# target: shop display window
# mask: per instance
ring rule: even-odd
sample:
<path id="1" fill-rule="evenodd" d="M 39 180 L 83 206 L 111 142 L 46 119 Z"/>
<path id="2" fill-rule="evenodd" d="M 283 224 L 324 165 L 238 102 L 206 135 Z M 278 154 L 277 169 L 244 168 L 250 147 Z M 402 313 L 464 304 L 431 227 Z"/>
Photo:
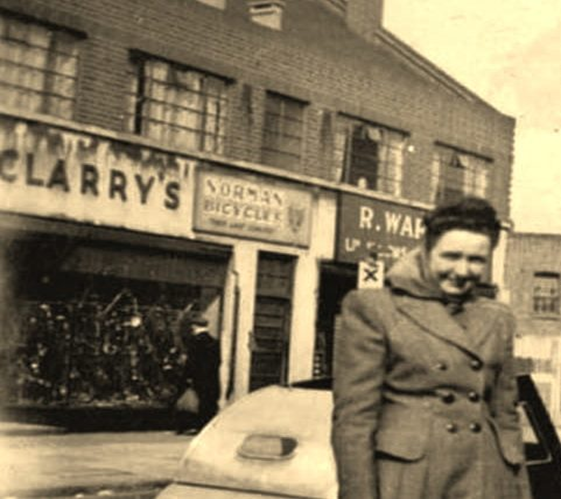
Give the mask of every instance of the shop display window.
<path id="1" fill-rule="evenodd" d="M 156 280 L 59 270 L 68 257 L 59 245 L 43 241 L 38 244 L 13 244 L 8 255 L 10 290 L 3 313 L 3 321 L 9 330 L 10 341 L 4 343 L 2 364 L 4 384 L 1 395 L 3 404 L 123 406 L 169 406 L 185 387 L 185 365 L 189 354 L 178 326 L 180 313 L 187 309 L 204 309 L 204 302 L 220 296 L 221 290 L 191 283 L 181 284 Z"/>

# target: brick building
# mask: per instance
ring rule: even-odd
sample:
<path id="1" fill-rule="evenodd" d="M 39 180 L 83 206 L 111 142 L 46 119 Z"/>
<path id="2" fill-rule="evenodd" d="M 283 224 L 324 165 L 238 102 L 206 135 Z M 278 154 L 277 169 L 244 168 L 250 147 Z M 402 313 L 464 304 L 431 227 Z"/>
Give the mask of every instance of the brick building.
<path id="1" fill-rule="evenodd" d="M 561 315 L 559 298 L 561 269 L 561 236 L 552 234 L 520 233 L 512 233 L 509 237 L 506 256 L 505 287 L 508 293 L 509 301 L 516 315 L 518 323 L 518 339 L 516 343 L 516 355 L 524 360 L 524 365 L 527 370 L 531 371 L 549 411 L 557 426 L 561 426 Z"/>
<path id="2" fill-rule="evenodd" d="M 357 262 L 373 252 L 386 266 L 421 238 L 420 216 L 437 201 L 466 192 L 488 197 L 508 224 L 514 120 L 500 113 L 382 27 L 382 0 L 124 0 L 117 2 L 106 0 L 0 0 L 0 136 L 0 210 L 5 239 L 3 320 L 7 325 L 5 356 L 18 389 L 9 400 L 49 403 L 154 403 L 155 392 L 171 398 L 180 370 L 177 363 L 182 341 L 175 325 L 181 309 L 200 309 L 222 346 L 222 400 L 269 383 L 300 379 L 329 372 L 330 346 L 342 294 L 357 284 Z M 493 280 L 502 281 L 503 243 L 495 255 Z"/>

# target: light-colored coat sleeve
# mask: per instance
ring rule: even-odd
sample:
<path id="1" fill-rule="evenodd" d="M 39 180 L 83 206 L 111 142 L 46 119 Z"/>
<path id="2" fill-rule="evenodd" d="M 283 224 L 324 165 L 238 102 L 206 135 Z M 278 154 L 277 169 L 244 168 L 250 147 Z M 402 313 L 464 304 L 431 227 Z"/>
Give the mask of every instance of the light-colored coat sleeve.
<path id="1" fill-rule="evenodd" d="M 512 464 L 519 466 L 517 476 L 520 486 L 520 497 L 524 499 L 531 499 L 532 495 L 527 474 L 527 470 L 525 466 L 524 448 L 517 406 L 519 398 L 514 362 L 514 338 L 516 326 L 515 319 L 509 310 L 506 316 L 506 336 L 504 356 L 501 370 L 498 376 L 496 387 L 496 394 L 493 401 L 494 418 L 499 430 L 499 441 L 504 458 Z"/>
<path id="2" fill-rule="evenodd" d="M 496 382 L 493 399 L 491 404 L 495 422 L 498 427 L 500 434 L 501 445 L 504 457 L 513 464 L 521 464 L 524 458 L 519 419 L 517 408 L 518 398 L 518 391 L 514 366 L 514 356 L 513 347 L 515 328 L 515 319 L 510 311 L 505 311 L 502 319 L 505 323 L 503 327 L 503 331 L 505 336 L 503 357 L 501 367 Z"/>
<path id="3" fill-rule="evenodd" d="M 516 407 L 518 400 L 518 390 L 516 382 L 516 375 L 514 371 L 514 347 L 513 349 L 515 324 L 513 316 L 509 313 L 505 318 L 506 323 L 505 332 L 506 336 L 504 344 L 505 347 L 502 365 L 497 380 L 493 408 L 495 412 L 495 420 L 502 432 L 511 433 L 517 438 L 520 433 L 520 427 Z"/>
<path id="4" fill-rule="evenodd" d="M 334 403 L 332 439 L 339 485 L 339 499 L 374 499 L 378 498 L 374 452 L 374 439 L 378 424 L 381 402 L 381 389 L 384 381 L 386 357 L 386 344 L 384 335 L 378 326 L 372 323 L 375 312 L 371 308 L 366 318 L 365 307 L 374 307 L 376 294 L 353 291 L 344 299 L 342 307 L 342 325 L 335 338 L 334 355 Z M 369 303 L 365 304 L 365 294 L 369 299 Z"/>

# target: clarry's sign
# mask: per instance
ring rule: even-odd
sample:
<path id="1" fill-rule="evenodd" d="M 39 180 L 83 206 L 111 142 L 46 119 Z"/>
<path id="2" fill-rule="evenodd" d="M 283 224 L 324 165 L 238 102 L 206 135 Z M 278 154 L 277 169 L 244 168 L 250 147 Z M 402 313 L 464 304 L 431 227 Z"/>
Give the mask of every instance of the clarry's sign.
<path id="1" fill-rule="evenodd" d="M 195 230 L 226 234 L 305 247 L 309 246 L 312 194 L 304 188 L 292 183 L 249 174 L 232 174 L 226 170 L 198 168 L 197 174 L 194 225 Z"/>
<path id="2" fill-rule="evenodd" d="M 185 235 L 190 234 L 187 213 L 192 208 L 184 193 L 191 160 L 140 146 L 127 144 L 80 132 L 76 132 L 8 117 L 0 117 L 0 210 L 24 214 L 37 215 L 172 235 Z"/>
<path id="3" fill-rule="evenodd" d="M 337 260 L 350 263 L 355 263 L 374 254 L 388 264 L 393 262 L 411 249 L 419 245 L 424 232 L 422 218 L 425 212 L 417 208 L 404 206 L 380 200 L 342 193 L 339 202 L 339 212 L 337 242 Z"/>

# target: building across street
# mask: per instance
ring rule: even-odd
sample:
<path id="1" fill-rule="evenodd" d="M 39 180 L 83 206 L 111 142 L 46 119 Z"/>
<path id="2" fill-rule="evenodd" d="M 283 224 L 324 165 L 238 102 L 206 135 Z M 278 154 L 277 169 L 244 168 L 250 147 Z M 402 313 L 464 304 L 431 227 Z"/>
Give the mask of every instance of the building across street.
<path id="1" fill-rule="evenodd" d="M 355 286 L 380 286 L 386 267 L 421 240 L 423 214 L 437 202 L 465 194 L 484 196 L 496 206 L 505 230 L 488 278 L 502 290 L 509 227 L 511 173 L 515 122 L 473 93 L 383 27 L 383 0 L 90 0 L 82 3 L 65 0 L 0 0 L 0 205 L 2 297 L 1 404 L 5 411 L 83 410 L 168 410 L 185 384 L 187 353 L 178 318 L 187 311 L 197 312 L 207 322 L 209 334 L 220 342 L 220 405 L 263 386 L 330 374 L 333 338 L 342 297 Z"/>
<path id="2" fill-rule="evenodd" d="M 506 259 L 505 288 L 508 292 L 509 300 L 517 318 L 518 334 L 515 354 L 520 358 L 525 369 L 531 373 L 551 416 L 557 428 L 561 428 L 561 339 L 559 291 L 560 287 L 561 259 L 559 250 L 561 243 L 561 235 L 533 233 L 515 233 L 510 234 Z"/>

